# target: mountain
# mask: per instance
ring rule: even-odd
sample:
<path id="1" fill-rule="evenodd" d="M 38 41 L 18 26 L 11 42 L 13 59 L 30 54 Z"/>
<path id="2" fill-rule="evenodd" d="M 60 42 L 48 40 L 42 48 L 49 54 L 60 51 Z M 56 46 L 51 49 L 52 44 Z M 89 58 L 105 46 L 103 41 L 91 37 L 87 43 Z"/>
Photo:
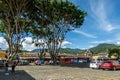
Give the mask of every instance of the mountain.
<path id="1" fill-rule="evenodd" d="M 95 47 L 88 49 L 91 51 L 95 54 L 103 52 L 107 52 L 108 49 L 113 48 L 118 48 L 118 46 L 114 44 L 110 44 L 105 43 L 101 44 L 100 44 Z"/>
<path id="2" fill-rule="evenodd" d="M 84 52 L 84 50 L 78 49 L 65 48 L 61 48 L 60 53 L 64 53 L 71 54 L 75 54 Z M 30 51 L 34 53 L 35 52 L 39 52 L 39 49 L 33 49 L 35 50 Z"/>
<path id="3" fill-rule="evenodd" d="M 103 52 L 107 52 L 108 49 L 113 48 L 117 48 L 118 46 L 114 44 L 110 44 L 105 43 L 101 44 L 100 44 L 94 47 L 89 49 L 92 53 L 93 51 L 93 54 L 95 54 Z M 60 53 L 74 54 L 78 54 L 77 53 L 81 54 L 85 52 L 87 50 L 77 49 L 65 48 L 61 48 Z M 31 52 L 39 52 L 39 49 L 35 49 Z"/>
<path id="4" fill-rule="evenodd" d="M 39 49 L 35 49 L 31 51 L 32 53 L 36 52 L 40 52 L 40 50 Z M 47 49 L 46 50 L 47 52 Z"/>
<path id="5" fill-rule="evenodd" d="M 60 53 L 64 53 L 73 54 L 81 53 L 85 51 L 86 50 L 76 49 L 66 48 L 62 48 L 60 51 Z"/>

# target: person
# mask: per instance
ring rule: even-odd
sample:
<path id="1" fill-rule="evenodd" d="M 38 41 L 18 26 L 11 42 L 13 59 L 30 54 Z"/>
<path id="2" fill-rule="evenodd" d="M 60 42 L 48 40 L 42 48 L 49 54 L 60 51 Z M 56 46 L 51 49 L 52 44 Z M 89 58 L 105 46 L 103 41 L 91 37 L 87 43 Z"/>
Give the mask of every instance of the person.
<path id="1" fill-rule="evenodd" d="M 60 65 L 60 60 L 57 60 L 57 65 Z"/>
<path id="2" fill-rule="evenodd" d="M 16 63 L 14 60 L 12 63 L 12 73 L 16 72 L 15 71 Z"/>
<path id="3" fill-rule="evenodd" d="M 53 64 L 53 61 L 51 60 L 50 59 L 49 64 Z"/>
<path id="4" fill-rule="evenodd" d="M 8 70 L 9 66 L 8 65 L 8 61 L 6 61 L 5 64 L 5 75 L 9 75 L 9 71 Z"/>

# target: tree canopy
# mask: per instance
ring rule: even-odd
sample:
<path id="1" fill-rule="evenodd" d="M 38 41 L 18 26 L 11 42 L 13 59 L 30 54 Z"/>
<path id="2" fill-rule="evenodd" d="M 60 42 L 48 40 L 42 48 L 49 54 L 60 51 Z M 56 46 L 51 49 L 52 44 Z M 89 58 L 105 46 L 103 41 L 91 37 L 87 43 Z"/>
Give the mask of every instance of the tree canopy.
<path id="1" fill-rule="evenodd" d="M 0 18 L 1 22 L 0 31 L 7 42 L 9 47 L 8 52 L 9 50 L 9 56 L 11 56 L 8 58 L 11 58 L 12 55 L 13 56 L 18 53 L 18 51 L 21 41 L 22 43 L 21 38 L 23 38 L 24 32 L 24 28 L 28 25 L 26 25 L 29 21 L 29 19 L 25 16 L 30 7 L 33 2 L 32 0 L 27 1 L 29 0 L 0 0 L 0 6 L 3 8 L 0 8 Z"/>
<path id="2" fill-rule="evenodd" d="M 24 33 L 31 33 L 36 41 L 33 42 L 39 41 L 39 39 L 43 39 L 45 44 L 46 48 L 48 48 L 48 52 L 50 53 L 53 60 L 55 60 L 56 56 L 59 52 L 59 50 L 63 41 L 64 41 L 66 33 L 70 31 L 80 27 L 83 23 L 84 19 L 86 15 L 86 12 L 79 9 L 78 8 L 77 6 L 67 0 L 0 0 L 0 6 L 3 8 L 0 8 L 0 18 L 1 22 L 0 31 L 3 33 L 4 37 L 8 43 L 9 47 L 9 54 L 13 54 L 13 53 L 17 54 L 19 46 L 20 43 L 21 45 L 22 40 L 20 40 L 24 37 Z"/>
<path id="3" fill-rule="evenodd" d="M 38 40 L 42 38 L 45 42 L 43 42 L 47 45 L 48 51 L 51 55 L 52 59 L 55 59 L 60 50 L 62 42 L 63 42 L 66 34 L 68 32 L 75 29 L 75 28 L 79 28 L 82 24 L 84 20 L 85 15 L 86 17 L 86 12 L 84 11 L 79 10 L 78 7 L 77 7 L 72 3 L 68 1 L 64 1 L 60 0 L 59 3 L 57 0 L 50 2 L 52 1 L 44 0 L 37 0 L 40 2 L 36 4 L 37 8 L 35 12 L 33 13 L 34 18 L 32 22 L 33 22 L 33 27 L 30 27 L 28 30 L 32 33 L 36 40 L 37 38 Z M 34 16 L 35 13 L 36 16 Z"/>

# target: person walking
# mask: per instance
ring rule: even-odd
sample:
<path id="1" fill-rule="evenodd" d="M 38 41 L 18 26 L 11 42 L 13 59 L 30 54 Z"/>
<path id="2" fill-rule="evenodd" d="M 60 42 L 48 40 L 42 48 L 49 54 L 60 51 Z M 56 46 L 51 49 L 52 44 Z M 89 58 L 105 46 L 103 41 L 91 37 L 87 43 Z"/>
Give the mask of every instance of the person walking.
<path id="1" fill-rule="evenodd" d="M 9 75 L 9 69 L 8 71 L 9 66 L 8 65 L 8 61 L 6 61 L 5 64 L 5 75 Z"/>
<path id="2" fill-rule="evenodd" d="M 16 72 L 15 71 L 16 63 L 14 60 L 12 63 L 12 73 Z"/>

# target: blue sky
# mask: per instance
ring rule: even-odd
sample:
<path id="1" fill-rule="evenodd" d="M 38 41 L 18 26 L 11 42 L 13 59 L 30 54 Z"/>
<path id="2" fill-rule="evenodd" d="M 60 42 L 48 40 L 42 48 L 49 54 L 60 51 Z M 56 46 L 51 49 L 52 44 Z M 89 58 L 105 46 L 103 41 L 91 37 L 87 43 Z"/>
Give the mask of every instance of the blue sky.
<path id="1" fill-rule="evenodd" d="M 66 47 L 75 48 L 85 49 L 93 47 L 101 43 L 107 43 L 118 44 L 119 46 L 120 42 L 120 9 L 119 11 L 120 7 L 119 5 L 120 1 L 120 0 L 69 0 L 72 2 L 76 5 L 77 5 L 79 9 L 86 11 L 88 15 L 85 18 L 85 20 L 83 24 L 80 28 L 68 33 L 66 37 L 66 42 L 67 40 L 69 44 L 70 43 L 71 44 L 66 45 Z"/>
<path id="2" fill-rule="evenodd" d="M 62 47 L 67 48 L 65 47 L 72 48 L 87 49 L 95 46 L 101 43 L 110 43 L 120 45 L 120 9 L 120 0 L 68 0 L 70 1 L 74 3 L 74 4 L 78 6 L 78 8 L 87 12 L 87 17 L 86 15 L 85 20 L 83 24 L 80 28 L 68 33 L 67 32 L 66 38 L 62 45 Z M 31 50 L 36 49 L 36 48 L 32 42 L 32 38 L 30 37 L 26 37 L 26 41 L 24 42 L 23 43 L 23 48 L 30 51 Z M 5 41 L 1 36 L 0 39 L 0 46 L 2 49 L 6 49 L 8 47 Z"/>

